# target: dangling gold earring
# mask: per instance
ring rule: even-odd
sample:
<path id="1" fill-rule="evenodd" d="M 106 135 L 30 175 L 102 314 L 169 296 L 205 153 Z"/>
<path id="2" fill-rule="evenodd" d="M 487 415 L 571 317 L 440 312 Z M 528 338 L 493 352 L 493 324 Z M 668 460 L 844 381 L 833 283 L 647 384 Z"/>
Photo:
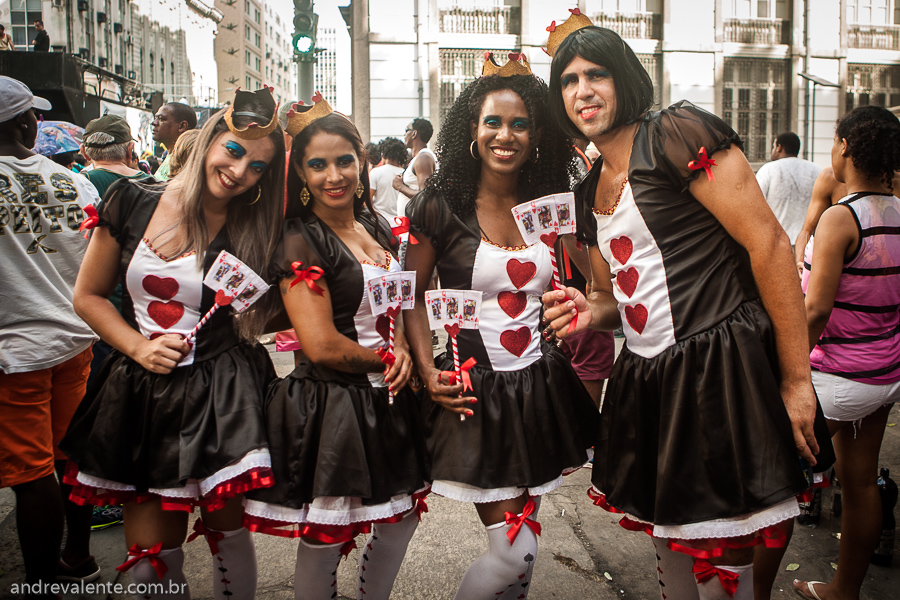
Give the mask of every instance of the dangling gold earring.
<path id="1" fill-rule="evenodd" d="M 359 180 L 357 188 L 355 194 L 357 198 L 361 198 L 364 192 L 365 192 L 365 188 L 361 180 Z"/>
<path id="2" fill-rule="evenodd" d="M 304 206 L 307 205 L 310 200 L 310 194 L 308 189 L 305 183 L 299 195 L 301 201 Z"/>
<path id="3" fill-rule="evenodd" d="M 258 183 L 257 187 L 258 189 L 257 197 L 251 202 L 246 204 L 248 205 L 248 206 L 256 203 L 260 200 L 261 194 L 261 187 Z"/>
<path id="4" fill-rule="evenodd" d="M 539 148 L 537 147 L 535 147 L 534 151 L 534 155 L 532 160 L 533 162 L 537 162 L 539 159 Z"/>
<path id="5" fill-rule="evenodd" d="M 473 159 L 478 160 L 479 160 L 480 157 L 476 154 L 474 150 L 475 145 L 476 141 L 475 143 L 474 139 L 470 145 L 470 153 Z"/>

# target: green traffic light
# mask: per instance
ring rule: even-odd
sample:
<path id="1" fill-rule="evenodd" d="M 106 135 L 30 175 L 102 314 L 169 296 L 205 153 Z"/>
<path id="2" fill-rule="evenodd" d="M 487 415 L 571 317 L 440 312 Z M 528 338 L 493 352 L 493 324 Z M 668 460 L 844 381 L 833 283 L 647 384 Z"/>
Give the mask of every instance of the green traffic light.
<path id="1" fill-rule="evenodd" d="M 302 53 L 307 53 L 311 51 L 313 47 L 314 41 L 310 36 L 303 34 L 299 34 L 294 36 L 292 41 L 295 51 Z"/>

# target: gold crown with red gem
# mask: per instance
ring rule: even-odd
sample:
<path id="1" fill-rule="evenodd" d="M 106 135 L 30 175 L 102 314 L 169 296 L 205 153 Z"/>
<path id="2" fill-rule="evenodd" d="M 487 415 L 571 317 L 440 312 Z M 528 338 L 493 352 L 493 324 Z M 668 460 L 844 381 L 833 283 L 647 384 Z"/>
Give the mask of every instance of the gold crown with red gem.
<path id="1" fill-rule="evenodd" d="M 492 52 L 486 51 L 484 55 L 485 59 L 483 67 L 482 76 L 498 75 L 501 77 L 508 77 L 516 75 L 533 75 L 524 53 L 508 53 L 509 61 L 501 67 L 497 62 Z"/>
<path id="2" fill-rule="evenodd" d="M 287 114 L 287 124 L 286 131 L 291 137 L 295 137 L 301 131 L 315 120 L 329 115 L 334 112 L 332 108 L 318 90 L 312 98 L 313 105 L 306 105 L 301 101 L 292 105 L 291 109 Z"/>
<path id="3" fill-rule="evenodd" d="M 231 132 L 236 136 L 243 139 L 252 140 L 260 139 L 269 135 L 279 126 L 277 115 L 278 111 L 278 106 L 272 95 L 273 88 L 265 85 L 263 88 L 254 92 L 243 91 L 238 88 L 231 106 L 224 115 L 224 119 Z M 267 110 L 272 109 L 272 117 L 265 126 L 259 122 L 264 121 L 267 117 L 249 109 L 253 105 L 260 102 Z M 252 117 L 256 119 L 244 128 L 237 127 L 233 122 L 234 116 Z"/>
<path id="4" fill-rule="evenodd" d="M 568 10 L 571 14 L 566 21 L 557 26 L 555 20 L 545 29 L 550 33 L 545 51 L 549 56 L 553 57 L 560 44 L 571 34 L 578 30 L 586 27 L 593 26 L 592 21 L 586 16 L 582 14 L 578 8 Z"/>

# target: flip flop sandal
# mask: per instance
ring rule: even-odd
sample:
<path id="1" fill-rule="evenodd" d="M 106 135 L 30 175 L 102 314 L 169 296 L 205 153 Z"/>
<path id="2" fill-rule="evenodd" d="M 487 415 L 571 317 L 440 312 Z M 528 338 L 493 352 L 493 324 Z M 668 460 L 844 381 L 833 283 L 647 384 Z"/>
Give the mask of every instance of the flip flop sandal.
<path id="1" fill-rule="evenodd" d="M 818 584 L 825 585 L 825 583 L 820 581 L 807 581 L 806 584 L 806 591 L 808 591 L 810 595 L 807 595 L 802 588 L 794 587 L 794 591 L 799 595 L 804 598 L 818 600 L 822 600 L 815 590 L 814 585 Z M 803 583 L 798 580 L 795 580 L 795 583 Z"/>

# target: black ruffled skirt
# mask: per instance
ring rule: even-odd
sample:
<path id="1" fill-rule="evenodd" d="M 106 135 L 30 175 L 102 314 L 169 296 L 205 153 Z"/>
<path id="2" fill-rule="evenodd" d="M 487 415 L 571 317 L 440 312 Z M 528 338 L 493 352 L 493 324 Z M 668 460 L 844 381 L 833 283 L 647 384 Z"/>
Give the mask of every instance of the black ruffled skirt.
<path id="1" fill-rule="evenodd" d="M 312 363 L 304 358 L 290 375 L 273 383 L 269 388 L 266 416 L 275 486 L 247 494 L 245 524 L 252 529 L 278 535 L 307 535 L 296 526 L 307 523 L 337 526 L 382 520 L 410 510 L 416 503 L 415 495 L 428 487 L 419 402 L 407 387 L 397 393 L 392 406 L 388 401 L 388 388 L 373 387 L 366 376 L 341 373 Z"/>
<path id="2" fill-rule="evenodd" d="M 648 524 L 676 526 L 751 515 L 788 501 L 808 487 L 794 444 L 790 422 L 781 397 L 774 333 L 768 316 L 759 301 L 746 302 L 724 320 L 708 330 L 677 343 L 650 360 L 623 349 L 613 369 L 603 405 L 592 482 L 610 506 Z M 821 417 L 816 421 L 820 450 L 818 470 L 833 463 L 833 451 Z M 728 525 L 720 530 L 711 526 L 709 537 L 736 535 L 740 528 Z M 771 526 L 774 515 L 757 521 Z"/>
<path id="3" fill-rule="evenodd" d="M 82 503 L 104 504 L 127 501 L 141 501 L 161 495 L 164 508 L 218 507 L 228 498 L 255 488 L 272 484 L 263 412 L 266 388 L 277 377 L 266 349 L 258 344 L 238 344 L 211 358 L 180 367 L 165 375 L 150 373 L 124 354 L 112 351 L 75 414 L 60 446 L 78 469 L 70 469 L 65 481 L 74 485 L 73 499 Z"/>
<path id="4" fill-rule="evenodd" d="M 562 352 L 544 344 L 542 357 L 523 369 L 512 371 L 495 371 L 476 365 L 469 371 L 477 403 L 470 407 L 474 414 L 461 421 L 457 415 L 432 402 L 426 419 L 428 452 L 432 462 L 432 477 L 435 482 L 434 491 L 464 501 L 482 502 L 500 500 L 515 496 L 490 494 L 489 490 L 525 488 L 537 489 L 584 464 L 595 439 L 599 415 L 589 395 Z M 452 356 L 442 355 L 436 359 L 437 368 L 453 371 Z M 437 480 L 452 482 L 455 491 L 442 492 Z M 463 487 L 478 488 L 467 491 Z"/>

